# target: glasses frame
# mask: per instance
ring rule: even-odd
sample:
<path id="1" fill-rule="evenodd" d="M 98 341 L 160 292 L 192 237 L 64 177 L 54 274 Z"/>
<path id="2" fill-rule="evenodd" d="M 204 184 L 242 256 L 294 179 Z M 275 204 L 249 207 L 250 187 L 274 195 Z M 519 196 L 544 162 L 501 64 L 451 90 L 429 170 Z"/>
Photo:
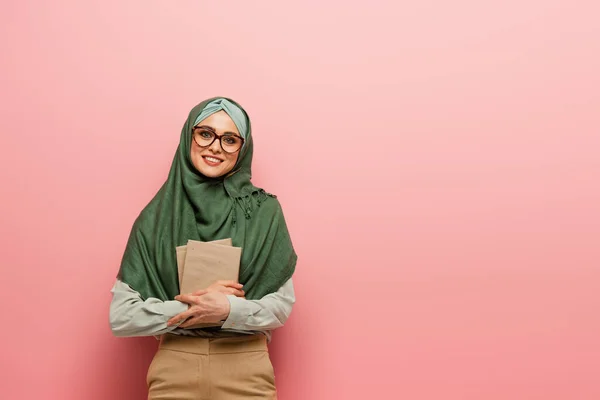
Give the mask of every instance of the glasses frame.
<path id="1" fill-rule="evenodd" d="M 230 134 L 218 135 L 217 133 L 205 128 L 199 127 L 194 127 L 192 130 L 192 136 L 193 140 L 199 147 L 204 148 L 209 148 L 214 142 L 214 141 L 218 139 L 221 148 L 225 153 L 230 154 L 234 154 L 238 152 L 244 147 L 245 139 L 238 135 Z M 241 140 L 242 142 L 239 149 L 233 152 L 227 151 L 224 147 L 222 141 L 222 137 L 235 137 Z M 214 135 L 213 140 L 207 145 L 200 145 L 196 139 L 196 131 L 204 131 L 209 132 Z"/>

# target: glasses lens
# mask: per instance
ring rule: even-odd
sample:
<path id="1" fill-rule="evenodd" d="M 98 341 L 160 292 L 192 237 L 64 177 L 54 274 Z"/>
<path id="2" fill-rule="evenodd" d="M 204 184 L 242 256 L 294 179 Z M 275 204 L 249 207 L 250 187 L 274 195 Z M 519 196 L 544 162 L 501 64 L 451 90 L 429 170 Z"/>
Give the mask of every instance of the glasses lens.
<path id="1" fill-rule="evenodd" d="M 237 152 L 241 147 L 243 142 L 242 139 L 236 136 L 230 135 L 224 135 L 221 139 L 221 144 L 224 151 L 231 153 Z"/>
<path id="2" fill-rule="evenodd" d="M 215 134 L 209 131 L 200 129 L 196 129 L 194 132 L 194 139 L 199 146 L 204 146 L 202 147 L 208 146 L 213 142 L 215 135 Z"/>

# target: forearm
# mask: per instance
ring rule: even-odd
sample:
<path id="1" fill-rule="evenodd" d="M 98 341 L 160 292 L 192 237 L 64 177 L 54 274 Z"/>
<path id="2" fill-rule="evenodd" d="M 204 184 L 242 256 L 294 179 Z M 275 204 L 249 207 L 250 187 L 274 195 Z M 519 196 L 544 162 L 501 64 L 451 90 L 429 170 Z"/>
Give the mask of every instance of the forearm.
<path id="1" fill-rule="evenodd" d="M 222 329 L 229 329 L 255 331 L 264 331 L 276 329 L 282 327 L 289 317 L 295 302 L 295 294 L 292 279 L 290 279 L 276 292 L 265 296 L 258 300 L 248 300 L 233 296 L 228 296 L 231 308 L 228 318 L 223 324 Z"/>
<path id="2" fill-rule="evenodd" d="M 178 325 L 167 327 L 167 321 L 174 316 L 187 310 L 188 306 L 178 301 L 164 301 L 154 298 L 150 298 L 144 301 L 138 293 L 126 284 L 117 280 L 112 290 L 113 297 L 110 306 L 110 322 L 112 333 L 116 336 L 122 337 L 141 336 L 150 336 L 161 335 L 172 331 L 176 329 Z"/>

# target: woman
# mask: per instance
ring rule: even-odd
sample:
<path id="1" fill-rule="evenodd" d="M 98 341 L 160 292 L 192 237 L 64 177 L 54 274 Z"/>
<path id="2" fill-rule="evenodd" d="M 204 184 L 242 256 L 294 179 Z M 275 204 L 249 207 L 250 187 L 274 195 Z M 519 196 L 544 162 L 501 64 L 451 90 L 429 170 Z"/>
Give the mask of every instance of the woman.
<path id="1" fill-rule="evenodd" d="M 206 100 L 192 109 L 181 132 L 180 142 L 166 182 L 135 221 L 126 248 L 117 280 L 112 290 L 113 296 L 110 308 L 110 320 L 113 333 L 117 336 L 162 336 L 159 349 L 148 370 L 149 399 L 276 399 L 274 375 L 267 348 L 272 330 L 282 326 L 290 314 L 295 300 L 292 278 L 297 258 L 290 239 L 280 205 L 276 198 L 251 183 L 251 166 L 253 150 L 250 122 L 246 112 L 234 101 L 220 97 Z M 176 248 L 189 240 L 210 241 L 232 237 L 233 245 L 243 248 L 238 282 L 219 281 L 207 288 L 200 288 L 194 293 L 179 295 Z M 187 329 L 199 323 L 217 323 L 221 326 L 199 329 Z"/>

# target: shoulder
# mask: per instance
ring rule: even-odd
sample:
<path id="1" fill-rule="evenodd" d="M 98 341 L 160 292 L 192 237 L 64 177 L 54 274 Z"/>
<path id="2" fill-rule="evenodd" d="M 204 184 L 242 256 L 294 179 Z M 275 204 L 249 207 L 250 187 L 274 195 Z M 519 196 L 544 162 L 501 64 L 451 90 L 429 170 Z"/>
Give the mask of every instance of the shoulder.
<path id="1" fill-rule="evenodd" d="M 258 213 L 263 219 L 268 217 L 273 218 L 279 216 L 283 213 L 281 204 L 278 198 L 274 195 L 267 192 L 264 192 L 257 194 L 258 206 Z"/>

